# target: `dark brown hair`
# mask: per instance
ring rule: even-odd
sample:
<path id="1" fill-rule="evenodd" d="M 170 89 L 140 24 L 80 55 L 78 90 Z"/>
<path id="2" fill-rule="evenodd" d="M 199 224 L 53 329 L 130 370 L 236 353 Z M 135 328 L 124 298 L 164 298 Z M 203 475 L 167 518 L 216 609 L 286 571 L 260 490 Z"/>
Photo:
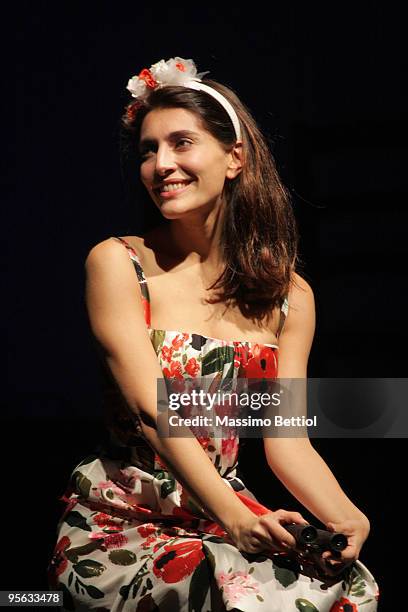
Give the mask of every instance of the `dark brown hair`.
<path id="1" fill-rule="evenodd" d="M 225 264 L 224 271 L 209 289 L 219 289 L 215 297 L 207 300 L 208 303 L 230 302 L 237 305 L 244 316 L 260 323 L 271 315 L 274 307 L 281 304 L 288 293 L 296 265 L 300 262 L 297 252 L 299 237 L 290 197 L 278 174 L 273 156 L 266 140 L 249 110 L 231 89 L 213 80 L 204 78 L 203 82 L 220 92 L 232 104 L 240 121 L 242 136 L 243 168 L 235 179 L 225 181 L 224 190 L 225 203 L 220 242 L 221 255 Z M 138 159 L 138 144 L 142 122 L 147 113 L 154 109 L 183 108 L 197 116 L 205 130 L 215 137 L 226 152 L 231 150 L 236 141 L 236 135 L 231 121 L 225 109 L 208 93 L 178 86 L 167 86 L 151 91 L 145 104 L 136 101 L 129 103 L 122 118 L 122 134 L 121 143 L 122 159 L 133 159 L 132 166 L 135 173 L 134 159 Z"/>

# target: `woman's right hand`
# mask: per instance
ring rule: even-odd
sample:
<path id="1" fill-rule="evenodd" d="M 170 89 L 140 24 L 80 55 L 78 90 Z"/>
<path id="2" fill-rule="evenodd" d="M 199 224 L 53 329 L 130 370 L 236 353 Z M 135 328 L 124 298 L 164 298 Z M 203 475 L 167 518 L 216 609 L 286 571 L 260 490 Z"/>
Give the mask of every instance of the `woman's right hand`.
<path id="1" fill-rule="evenodd" d="M 285 529 L 284 525 L 294 523 L 307 525 L 308 523 L 299 512 L 288 511 L 281 509 L 259 516 L 256 515 L 251 512 L 252 516 L 248 516 L 242 521 L 228 528 L 227 531 L 234 545 L 241 551 L 249 553 L 256 553 L 264 551 L 269 552 L 287 552 L 296 548 L 296 539 Z"/>

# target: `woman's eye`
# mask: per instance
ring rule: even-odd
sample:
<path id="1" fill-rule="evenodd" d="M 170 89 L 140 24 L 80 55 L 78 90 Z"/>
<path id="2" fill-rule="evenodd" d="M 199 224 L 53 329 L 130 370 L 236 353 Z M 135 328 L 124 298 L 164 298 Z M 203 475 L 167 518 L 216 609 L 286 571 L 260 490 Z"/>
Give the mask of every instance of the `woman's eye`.
<path id="1" fill-rule="evenodd" d="M 191 141 L 190 141 L 186 139 L 182 139 L 180 140 L 179 140 L 177 144 L 181 143 L 182 142 L 186 142 L 188 144 L 192 144 Z"/>
<path id="2" fill-rule="evenodd" d="M 147 156 L 152 150 L 152 148 L 147 149 L 147 148 L 140 152 L 140 157 L 143 158 Z M 176 146 L 177 146 L 182 143 L 187 143 L 187 145 L 189 145 L 193 144 L 190 140 L 186 139 L 181 139 L 177 141 Z M 185 144 L 181 146 L 186 146 Z"/>

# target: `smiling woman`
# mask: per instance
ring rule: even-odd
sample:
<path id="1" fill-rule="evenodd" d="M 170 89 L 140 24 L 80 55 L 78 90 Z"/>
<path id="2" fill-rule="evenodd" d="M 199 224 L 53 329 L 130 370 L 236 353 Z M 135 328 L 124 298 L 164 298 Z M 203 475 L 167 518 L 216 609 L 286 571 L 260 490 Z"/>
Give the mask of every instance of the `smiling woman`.
<path id="1" fill-rule="evenodd" d="M 111 237 L 94 246 L 86 258 L 86 303 L 97 350 L 101 358 L 110 442 L 95 455 L 88 456 L 74 469 L 65 496 L 67 506 L 58 527 L 58 541 L 49 567 L 50 585 L 63 591 L 66 610 L 189 612 L 262 611 L 339 612 L 363 604 L 365 612 L 377 610 L 378 584 L 358 557 L 370 529 L 368 519 L 345 495 L 327 466 L 305 438 L 265 438 L 266 465 L 263 480 L 268 488 L 268 465 L 300 502 L 330 529 L 346 534 L 347 545 L 338 558 L 328 550 L 308 560 L 285 525 L 307 523 L 299 512 L 264 508 L 237 475 L 239 440 L 236 425 L 224 429 L 217 424 L 237 408 L 232 404 L 214 404 L 216 427 L 209 419 L 204 430 L 194 429 L 189 407 L 177 421 L 177 436 L 160 435 L 158 390 L 175 384 L 177 391 L 202 385 L 213 393 L 254 379 L 305 378 L 315 323 L 313 290 L 297 272 L 297 230 L 289 197 L 279 178 L 267 144 L 249 111 L 230 88 L 211 80 L 202 81 L 192 61 L 176 58 L 155 64 L 130 80 L 128 88 L 136 100 L 128 105 L 124 118 L 123 150 L 148 199 L 134 205 L 154 207 L 162 221 L 141 236 Z"/>
<path id="2" fill-rule="evenodd" d="M 173 234 L 181 228 L 176 211 L 187 212 L 189 221 L 193 222 L 197 206 L 201 207 L 200 216 L 205 215 L 209 222 L 217 215 L 224 215 L 214 226 L 217 235 L 214 239 L 220 253 L 222 275 L 212 289 L 222 289 L 221 300 L 234 300 L 244 315 L 267 319 L 272 309 L 286 298 L 293 277 L 292 272 L 300 263 L 297 253 L 298 234 L 289 196 L 279 177 L 268 146 L 249 110 L 230 89 L 212 80 L 206 80 L 206 84 L 229 105 L 230 115 L 219 101 L 205 92 L 177 85 L 175 78 L 164 87 L 148 88 L 136 100 L 128 105 L 124 118 L 125 129 L 122 134 L 122 158 L 128 174 L 136 174 L 139 166 L 141 183 L 145 188 L 134 205 L 143 216 L 152 205 L 152 199 L 161 215 L 152 217 Z M 154 191 L 161 183 L 175 180 L 192 180 L 192 185 L 176 197 L 165 197 Z M 209 249 L 206 245 L 211 257 L 217 249 Z"/>
<path id="3" fill-rule="evenodd" d="M 241 143 L 235 145 L 235 150 L 233 155 L 227 153 L 212 134 L 205 130 L 196 116 L 186 109 L 174 108 L 159 108 L 150 111 L 144 119 L 140 132 L 142 156 L 140 168 L 141 180 L 147 190 L 152 192 L 154 201 L 166 219 L 177 219 L 181 214 L 196 218 L 200 215 L 206 215 L 222 208 L 222 192 L 225 181 L 234 179 L 241 170 L 242 164 L 240 157 Z M 190 127 L 184 131 L 171 129 L 181 125 Z M 190 138 L 181 138 L 181 134 L 189 134 Z"/>

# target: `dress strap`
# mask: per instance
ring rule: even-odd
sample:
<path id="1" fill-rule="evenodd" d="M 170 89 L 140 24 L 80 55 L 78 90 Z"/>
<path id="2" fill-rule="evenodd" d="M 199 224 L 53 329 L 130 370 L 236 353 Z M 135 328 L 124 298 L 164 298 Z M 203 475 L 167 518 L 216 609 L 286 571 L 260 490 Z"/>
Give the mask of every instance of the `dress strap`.
<path id="1" fill-rule="evenodd" d="M 120 237 L 112 236 L 110 237 L 121 242 L 126 248 L 128 252 L 130 258 L 135 268 L 136 272 L 142 295 L 142 300 L 144 311 L 145 319 L 147 326 L 150 326 L 151 322 L 150 297 L 147 282 L 139 257 L 134 249 L 127 241 Z"/>
<path id="2" fill-rule="evenodd" d="M 277 338 L 279 338 L 288 314 L 289 306 L 288 298 L 287 296 L 283 299 L 280 313 L 280 317 L 279 324 L 277 332 Z"/>

